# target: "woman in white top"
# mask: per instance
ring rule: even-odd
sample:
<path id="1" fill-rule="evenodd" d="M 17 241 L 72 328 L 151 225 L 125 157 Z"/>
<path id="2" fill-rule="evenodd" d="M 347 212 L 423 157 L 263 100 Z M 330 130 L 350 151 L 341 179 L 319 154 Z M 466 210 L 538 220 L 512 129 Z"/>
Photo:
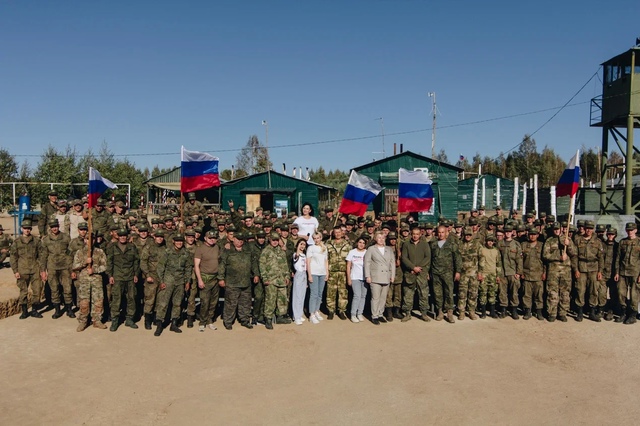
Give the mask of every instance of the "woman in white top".
<path id="1" fill-rule="evenodd" d="M 296 325 L 301 325 L 303 322 L 303 307 L 306 293 L 307 283 L 307 267 L 305 251 L 306 251 L 307 245 L 305 240 L 301 239 L 297 241 L 295 248 L 295 252 L 293 255 L 293 265 L 295 272 L 293 280 L 292 299 L 292 307 L 294 320 Z"/>
<path id="2" fill-rule="evenodd" d="M 368 248 L 364 260 L 364 273 L 365 281 L 370 285 L 372 298 L 371 301 L 372 323 L 376 325 L 387 322 L 383 315 L 387 295 L 390 283 L 394 282 L 395 276 L 395 255 L 391 247 L 385 245 L 386 239 L 383 231 L 377 231 L 374 235 L 374 239 L 376 244 Z"/>
<path id="3" fill-rule="evenodd" d="M 363 312 L 365 304 L 367 292 L 364 281 L 364 261 L 366 250 L 366 240 L 361 237 L 356 240 L 356 247 L 349 252 L 346 258 L 347 277 L 347 284 L 351 286 L 353 290 L 353 294 L 351 308 L 351 321 L 354 323 L 364 321 Z"/>
<path id="4" fill-rule="evenodd" d="M 319 222 L 313 215 L 313 209 L 309 203 L 304 203 L 302 207 L 302 216 L 297 217 L 294 222 L 294 224 L 297 224 L 299 229 L 298 235 L 302 238 L 307 241 L 307 245 L 310 246 L 314 245 L 314 241 L 311 237 L 317 230 L 319 226 Z"/>
<path id="5" fill-rule="evenodd" d="M 325 284 L 329 276 L 328 259 L 328 253 L 326 248 L 322 241 L 323 237 L 321 233 L 315 232 L 312 237 L 315 245 L 310 245 L 307 250 L 307 270 L 308 280 L 310 284 L 310 292 L 309 305 L 310 321 L 315 324 L 319 323 L 323 319 L 319 311 Z"/>

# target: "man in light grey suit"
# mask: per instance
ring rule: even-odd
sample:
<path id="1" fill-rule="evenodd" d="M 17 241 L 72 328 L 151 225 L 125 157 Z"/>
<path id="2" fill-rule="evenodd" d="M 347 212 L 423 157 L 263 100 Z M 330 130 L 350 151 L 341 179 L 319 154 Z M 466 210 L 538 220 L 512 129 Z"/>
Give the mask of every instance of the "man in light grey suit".
<path id="1" fill-rule="evenodd" d="M 372 319 L 372 323 L 376 325 L 387 322 L 383 315 L 389 286 L 395 279 L 395 255 L 392 248 L 385 245 L 386 239 L 383 232 L 379 231 L 374 234 L 375 244 L 367 249 L 364 260 L 364 274 L 366 282 L 370 285 L 372 297 L 371 303 Z"/>

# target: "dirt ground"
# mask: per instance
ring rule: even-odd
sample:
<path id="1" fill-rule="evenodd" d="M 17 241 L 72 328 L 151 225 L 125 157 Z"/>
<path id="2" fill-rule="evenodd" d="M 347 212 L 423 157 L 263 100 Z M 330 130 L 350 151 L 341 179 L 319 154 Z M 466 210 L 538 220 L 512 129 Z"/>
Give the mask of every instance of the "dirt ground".
<path id="1" fill-rule="evenodd" d="M 182 424 L 451 424 L 509 424 L 531 422 L 539 424 L 589 424 L 634 423 L 640 414 L 636 387 L 640 380 L 640 369 L 637 352 L 640 326 L 572 321 L 566 323 L 513 319 L 425 323 L 415 318 L 407 323 L 395 322 L 376 326 L 368 322 L 359 324 L 336 320 L 314 324 L 276 326 L 273 332 L 260 327 L 250 330 L 237 326 L 229 332 L 218 323 L 219 330 L 200 333 L 193 327 L 178 335 L 167 330 L 158 338 L 151 331 L 121 327 L 116 333 L 90 328 L 81 333 L 75 331 L 78 321 L 65 317 L 53 321 L 48 311 L 42 319 L 19 320 L 17 315 L 0 320 L 0 365 L 3 389 L 0 405 L 2 425 L 73 424 L 165 425 Z M 8 269 L 0 270 L 0 288 L 9 292 L 12 286 L 18 294 Z"/>

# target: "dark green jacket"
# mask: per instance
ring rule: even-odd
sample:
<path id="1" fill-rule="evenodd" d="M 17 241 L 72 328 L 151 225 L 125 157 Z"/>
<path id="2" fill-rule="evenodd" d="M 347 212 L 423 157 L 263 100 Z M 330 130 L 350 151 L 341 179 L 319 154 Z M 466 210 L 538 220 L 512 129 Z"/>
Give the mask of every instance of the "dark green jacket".
<path id="1" fill-rule="evenodd" d="M 252 278 L 259 275 L 259 271 L 258 262 L 253 250 L 244 245 L 238 250 L 233 246 L 228 250 L 223 250 L 220 259 L 218 275 L 218 280 L 224 280 L 226 286 L 236 288 L 245 288 L 251 285 Z"/>
<path id="2" fill-rule="evenodd" d="M 107 273 L 109 277 L 113 277 L 115 281 L 130 281 L 140 273 L 140 260 L 138 251 L 136 247 L 133 243 L 126 243 L 124 251 L 120 249 L 120 243 L 114 243 L 107 246 L 106 250 L 107 258 Z"/>
<path id="3" fill-rule="evenodd" d="M 158 261 L 157 271 L 160 283 L 179 285 L 183 285 L 191 281 L 191 277 L 193 269 L 193 255 L 184 247 L 177 249 L 172 245 L 165 250 L 161 255 Z"/>
<path id="4" fill-rule="evenodd" d="M 449 276 L 453 277 L 456 273 L 461 273 L 461 259 L 458 247 L 456 244 L 452 244 L 450 241 L 446 240 L 442 247 L 439 247 L 437 239 L 430 242 L 431 256 L 431 273 L 437 275 L 445 277 Z"/>

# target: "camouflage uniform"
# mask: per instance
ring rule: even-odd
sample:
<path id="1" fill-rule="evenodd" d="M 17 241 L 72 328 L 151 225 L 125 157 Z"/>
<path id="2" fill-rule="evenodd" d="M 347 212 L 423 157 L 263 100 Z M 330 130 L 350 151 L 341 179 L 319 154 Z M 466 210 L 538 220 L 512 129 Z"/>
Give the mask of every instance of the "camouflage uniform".
<path id="1" fill-rule="evenodd" d="M 508 241 L 504 240 L 497 246 L 502 254 L 502 259 L 503 273 L 507 280 L 502 280 L 499 284 L 499 299 L 501 307 L 511 306 L 512 309 L 518 307 L 519 303 L 519 298 L 520 280 L 515 276 L 522 274 L 522 249 L 520 244 L 515 240 Z"/>
<path id="2" fill-rule="evenodd" d="M 188 291 L 189 292 L 187 300 L 187 315 L 194 318 L 196 310 L 196 299 L 198 295 L 199 291 L 197 284 L 197 280 L 195 275 L 195 271 L 192 270 L 191 277 L 189 281 L 192 285 L 190 287 Z M 193 262 L 196 248 L 202 243 L 199 241 L 195 241 L 194 244 L 189 244 L 185 241 L 184 247 L 189 253 Z"/>
<path id="3" fill-rule="evenodd" d="M 463 315 L 468 306 L 469 313 L 475 315 L 478 297 L 478 290 L 479 284 L 478 280 L 479 262 L 481 247 L 477 240 L 472 240 L 468 242 L 464 238 L 459 246 L 461 262 L 461 275 L 458 290 L 458 312 Z"/>
<path id="4" fill-rule="evenodd" d="M 604 265 L 604 257 L 602 244 L 600 239 L 594 234 L 588 239 L 582 236 L 577 237 L 575 242 L 577 251 L 576 262 L 576 270 L 580 272 L 580 276 L 576 281 L 576 295 L 575 302 L 580 314 L 585 303 L 585 294 L 589 295 L 588 303 L 592 308 L 598 306 L 598 300 L 597 296 L 599 285 L 598 274 L 602 272 Z"/>
<path id="5" fill-rule="evenodd" d="M 331 240 L 326 244 L 328 253 L 329 277 L 327 281 L 326 300 L 326 305 L 330 315 L 336 312 L 336 295 L 337 297 L 337 311 L 339 315 L 344 314 L 347 308 L 348 300 L 348 293 L 346 281 L 346 258 L 352 247 L 349 241 L 343 238 L 339 241 L 335 240 Z"/>
<path id="6" fill-rule="evenodd" d="M 565 318 L 570 306 L 570 295 L 572 283 L 571 272 L 571 258 L 575 257 L 576 251 L 575 246 L 571 240 L 567 246 L 561 243 L 560 237 L 553 235 L 546 239 L 543 248 L 543 259 L 548 262 L 547 277 L 547 308 L 550 320 L 553 321 L 556 317 Z M 562 260 L 562 256 L 566 247 L 567 260 Z"/>
<path id="7" fill-rule="evenodd" d="M 38 307 L 42 296 L 42 282 L 40 276 L 40 272 L 42 271 L 40 259 L 42 254 L 42 248 L 40 240 L 30 236 L 21 235 L 13 243 L 10 250 L 10 262 L 14 275 L 19 273 L 21 277 L 17 279 L 17 285 L 20 291 L 18 301 L 20 305 L 26 306 L 28 302 L 28 288 L 30 285 L 33 295 L 31 301 L 34 312 Z"/>
<path id="8" fill-rule="evenodd" d="M 183 247 L 179 249 L 173 246 L 166 248 L 159 258 L 157 270 L 159 280 L 161 284 L 165 284 L 165 289 L 160 288 L 157 294 L 156 321 L 164 321 L 170 303 L 172 303 L 171 316 L 172 321 L 180 318 L 181 310 L 181 304 L 184 294 L 186 284 L 190 282 L 192 276 L 193 266 L 193 255 Z"/>
<path id="9" fill-rule="evenodd" d="M 262 278 L 256 283 L 252 283 L 253 296 L 252 315 L 254 322 L 264 322 L 265 288 Z M 260 255 L 267 245 L 266 243 L 260 244 L 256 241 L 252 243 L 246 243 L 252 251 L 254 259 L 259 263 Z"/>
<path id="10" fill-rule="evenodd" d="M 483 246 L 480 251 L 479 271 L 483 278 L 479 286 L 479 303 L 482 311 L 487 304 L 493 307 L 496 303 L 497 291 L 498 289 L 497 278 L 503 276 L 502 257 L 500 252 L 495 246 L 491 248 Z"/>
<path id="11" fill-rule="evenodd" d="M 544 288 L 543 277 L 545 274 L 545 268 L 542 257 L 543 245 L 540 241 L 536 241 L 535 245 L 530 241 L 522 243 L 523 263 L 523 277 L 524 290 L 523 305 L 526 310 L 531 310 L 534 300 L 537 311 L 543 309 L 544 304 L 543 297 Z"/>
<path id="12" fill-rule="evenodd" d="M 252 277 L 259 276 L 259 271 L 258 262 L 250 248 L 243 246 L 239 250 L 233 245 L 229 250 L 222 250 L 219 266 L 218 279 L 220 281 L 224 280 L 225 284 L 225 300 L 223 312 L 223 322 L 226 328 L 231 327 L 236 317 L 236 309 L 241 324 L 249 324 L 251 311 L 251 289 Z"/>
<path id="13" fill-rule="evenodd" d="M 260 271 L 262 280 L 265 286 L 264 316 L 267 321 L 271 320 L 275 312 L 277 316 L 281 317 L 286 316 L 288 308 L 288 295 L 287 288 L 291 282 L 291 275 L 286 252 L 279 246 L 274 247 L 271 244 L 263 249 L 259 259 Z"/>
<path id="14" fill-rule="evenodd" d="M 3 233 L 0 236 L 0 267 L 2 267 L 2 265 L 10 253 L 10 249 L 13 242 L 12 238 L 8 235 Z"/>
<path id="15" fill-rule="evenodd" d="M 615 263 L 617 262 L 618 244 L 619 243 L 614 240 L 610 242 L 608 240 L 603 243 L 603 255 L 604 259 L 603 263 L 602 278 L 597 294 L 598 305 L 600 308 L 604 308 L 607 302 L 607 290 L 609 290 L 611 302 L 610 301 L 611 306 L 608 307 L 608 312 L 612 312 L 614 307 L 617 303 L 617 286 L 614 280 L 613 281 L 614 275 Z M 592 295 L 589 297 L 594 297 L 597 295 Z"/>
<path id="16" fill-rule="evenodd" d="M 96 233 L 101 233 L 106 236 L 107 236 L 109 232 L 109 228 L 111 224 L 111 216 L 107 210 L 103 209 L 98 212 L 94 207 L 91 210 L 92 223 L 93 227 L 92 231 L 95 237 Z"/>
<path id="17" fill-rule="evenodd" d="M 431 273 L 435 304 L 440 312 L 453 310 L 454 306 L 453 294 L 454 280 L 454 275 L 461 272 L 461 260 L 458 245 L 446 240 L 442 247 L 439 246 L 437 240 L 430 242 L 431 256 Z"/>
<path id="18" fill-rule="evenodd" d="M 70 272 L 72 260 L 69 250 L 70 238 L 68 234 L 60 232 L 56 235 L 50 232 L 42 239 L 42 244 L 41 269 L 47 271 L 49 285 L 51 292 L 51 300 L 54 305 L 59 305 L 61 302 L 59 287 L 62 286 L 63 292 L 63 300 L 66 306 L 70 307 L 73 301 L 72 297 L 71 276 Z"/>
<path id="19" fill-rule="evenodd" d="M 126 298 L 127 309 L 126 312 L 126 319 L 132 321 L 135 314 L 136 307 L 135 302 L 135 285 L 133 279 L 139 275 L 140 269 L 140 262 L 138 250 L 132 243 L 126 243 L 122 249 L 120 242 L 116 242 L 107 246 L 106 252 L 107 258 L 107 274 L 109 278 L 113 278 L 114 282 L 111 286 L 112 290 L 110 303 L 111 319 L 117 324 L 121 306 L 123 294 Z"/>
<path id="20" fill-rule="evenodd" d="M 146 245 L 143 249 L 140 258 L 140 267 L 144 281 L 144 314 L 149 315 L 153 314 L 156 302 L 157 291 L 160 280 L 157 272 L 158 262 L 161 256 L 166 250 L 166 246 L 163 240 L 161 245 L 153 241 Z M 154 282 L 149 282 L 147 278 L 151 278 Z"/>
<path id="21" fill-rule="evenodd" d="M 399 312 L 402 306 L 402 286 L 404 273 L 401 267 L 401 242 L 398 238 L 397 242 L 398 246 L 393 248 L 395 249 L 396 265 L 396 273 L 394 281 L 391 284 L 387 296 L 385 308 L 394 310 L 394 314 L 399 318 L 400 316 Z"/>
<path id="22" fill-rule="evenodd" d="M 410 318 L 414 303 L 415 293 L 417 289 L 419 300 L 419 308 L 423 316 L 427 315 L 429 308 L 429 273 L 431 262 L 431 250 L 428 242 L 421 239 L 416 242 L 411 240 L 403 244 L 401 250 L 402 255 L 401 258 L 402 268 L 404 272 L 403 295 L 403 312 L 406 318 Z M 416 267 L 421 267 L 422 271 L 416 274 L 413 270 Z"/>
<path id="23" fill-rule="evenodd" d="M 57 203 L 49 201 L 48 201 L 42 205 L 40 213 L 38 217 L 38 226 L 39 234 L 41 238 L 47 235 L 49 229 L 48 222 L 52 219 L 54 219 L 58 211 Z"/>
<path id="24" fill-rule="evenodd" d="M 219 299 L 219 287 L 217 279 L 218 270 L 216 261 L 216 267 L 212 270 L 202 270 L 202 262 L 200 265 L 200 276 L 203 282 L 205 288 L 199 288 L 200 300 L 200 307 L 199 326 L 206 326 L 212 322 Z M 196 257 L 201 260 L 209 256 L 219 260 L 221 250 L 219 246 L 215 245 L 211 246 L 204 244 L 197 248 Z M 197 285 L 197 281 L 194 281 L 194 286 Z"/>
<path id="25" fill-rule="evenodd" d="M 103 250 L 93 247 L 91 255 L 89 254 L 88 245 L 83 245 L 83 247 L 75 252 L 72 266 L 73 270 L 77 272 L 77 287 L 79 311 L 77 317 L 80 324 L 86 326 L 88 320 L 89 312 L 94 323 L 100 322 L 103 312 L 103 304 L 104 294 L 102 285 L 103 281 L 102 273 L 106 272 L 107 264 L 107 257 Z M 87 257 L 91 257 L 92 261 L 91 265 L 86 263 Z M 91 275 L 88 270 L 89 266 L 93 267 Z"/>
<path id="26" fill-rule="evenodd" d="M 625 237 L 619 242 L 618 261 L 615 265 L 615 274 L 619 275 L 618 288 L 618 302 L 622 316 L 624 316 L 626 309 L 630 311 L 628 315 L 631 318 L 637 316 L 640 290 L 640 284 L 638 284 L 638 279 L 640 275 L 640 238 L 633 238 Z M 627 303 L 627 292 L 630 296 Z"/>

